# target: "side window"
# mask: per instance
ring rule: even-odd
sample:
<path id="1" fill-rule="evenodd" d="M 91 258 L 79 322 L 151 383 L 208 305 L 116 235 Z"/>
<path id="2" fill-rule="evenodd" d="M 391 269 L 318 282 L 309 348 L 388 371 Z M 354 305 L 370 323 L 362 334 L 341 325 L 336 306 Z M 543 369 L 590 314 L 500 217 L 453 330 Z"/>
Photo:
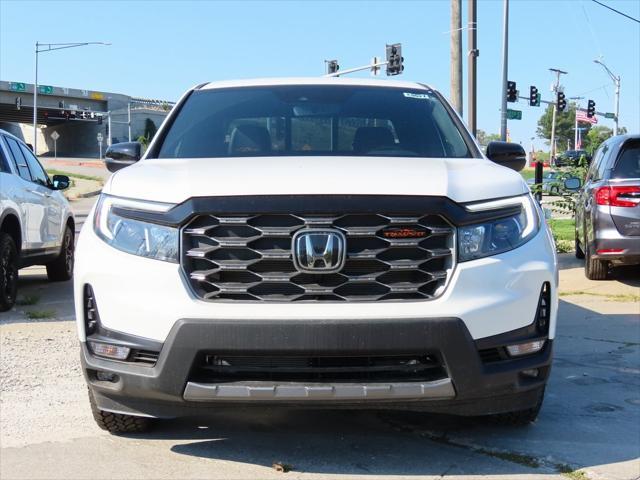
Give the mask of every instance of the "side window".
<path id="1" fill-rule="evenodd" d="M 14 139 L 9 137 L 5 137 L 6 142 L 9 148 L 10 153 L 12 156 L 19 173 L 20 177 L 28 181 L 33 181 L 26 161 L 18 143 Z"/>
<path id="2" fill-rule="evenodd" d="M 601 155 L 597 167 L 596 176 L 595 180 L 600 180 L 604 178 L 605 171 L 608 167 L 608 158 L 609 145 L 603 145 Z"/>
<path id="3" fill-rule="evenodd" d="M 0 172 L 6 172 L 10 173 L 11 171 L 8 158 L 6 158 L 2 145 L 2 139 L 1 141 L 2 136 L 0 136 Z"/>
<path id="4" fill-rule="evenodd" d="M 598 166 L 601 162 L 605 146 L 601 145 L 594 154 L 593 159 L 587 174 L 586 181 L 593 181 L 598 180 L 597 172 L 598 170 Z"/>
<path id="5" fill-rule="evenodd" d="M 27 162 L 33 181 L 43 186 L 48 187 L 50 184 L 49 178 L 37 159 L 29 149 L 25 145 L 20 144 L 20 148 Z"/>

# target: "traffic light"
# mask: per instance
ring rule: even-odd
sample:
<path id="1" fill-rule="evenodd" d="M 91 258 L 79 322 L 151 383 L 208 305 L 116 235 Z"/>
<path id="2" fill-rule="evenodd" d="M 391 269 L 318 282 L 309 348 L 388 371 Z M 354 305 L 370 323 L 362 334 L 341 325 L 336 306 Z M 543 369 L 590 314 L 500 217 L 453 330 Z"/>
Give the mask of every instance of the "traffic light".
<path id="1" fill-rule="evenodd" d="M 340 67 L 337 60 L 331 60 L 327 61 L 325 60 L 327 70 L 327 74 L 333 74 L 338 72 Z"/>
<path id="2" fill-rule="evenodd" d="M 587 117 L 590 118 L 594 117 L 596 112 L 595 111 L 595 101 L 591 100 L 588 100 L 587 113 Z"/>
<path id="3" fill-rule="evenodd" d="M 530 86 L 530 90 L 529 103 L 530 106 L 540 106 L 540 95 L 536 86 Z"/>
<path id="4" fill-rule="evenodd" d="M 565 95 L 563 91 L 559 91 L 557 92 L 556 105 L 558 111 L 563 112 L 566 108 L 567 103 L 565 99 Z"/>
<path id="5" fill-rule="evenodd" d="M 43 114 L 45 122 L 47 122 L 49 119 L 49 113 L 50 112 L 47 111 L 43 112 Z"/>
<path id="6" fill-rule="evenodd" d="M 98 115 L 97 118 L 97 123 L 98 125 L 102 125 L 103 121 L 103 117 L 102 115 Z"/>
<path id="7" fill-rule="evenodd" d="M 387 62 L 386 73 L 388 76 L 397 75 L 401 74 L 404 70 L 403 59 L 401 49 L 401 43 L 396 44 L 386 45 L 386 60 Z"/>
<path id="8" fill-rule="evenodd" d="M 517 95 L 516 82 L 511 81 L 507 81 L 507 101 L 510 102 L 516 102 L 517 100 Z"/>
<path id="9" fill-rule="evenodd" d="M 16 108 L 17 110 L 21 110 L 22 102 L 22 98 L 19 96 L 17 96 L 15 102 Z"/>
<path id="10" fill-rule="evenodd" d="M 69 111 L 64 111 L 63 113 L 64 119 L 68 121 L 69 120 L 71 115 Z"/>

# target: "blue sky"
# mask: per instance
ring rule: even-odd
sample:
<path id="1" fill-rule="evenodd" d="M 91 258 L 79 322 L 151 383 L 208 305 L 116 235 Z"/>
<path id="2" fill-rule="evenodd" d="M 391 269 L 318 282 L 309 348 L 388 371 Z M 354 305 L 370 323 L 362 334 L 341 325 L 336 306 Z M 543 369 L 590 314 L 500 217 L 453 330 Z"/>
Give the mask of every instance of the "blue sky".
<path id="1" fill-rule="evenodd" d="M 367 63 L 373 55 L 383 56 L 385 43 L 402 42 L 406 68 L 402 78 L 432 84 L 449 97 L 449 54 L 450 4 L 448 0 L 402 1 L 114 1 L 54 1 L 0 0 L 0 80 L 34 82 L 34 42 L 106 41 L 113 45 L 76 48 L 41 55 L 39 72 L 41 84 L 117 92 L 143 97 L 175 100 L 189 87 L 204 81 L 265 76 L 314 76 L 324 72 L 324 59 L 338 58 L 342 69 Z M 614 95 L 612 81 L 593 59 L 601 55 L 611 70 L 622 77 L 620 123 L 633 132 L 640 132 L 640 25 L 588 0 L 510 0 L 509 80 L 515 80 L 523 95 L 528 95 L 529 85 L 536 85 L 545 99 L 550 100 L 553 77 L 547 68 L 556 67 L 570 72 L 562 80 L 567 97 L 578 95 L 595 100 L 598 111 L 613 111 Z M 478 127 L 490 133 L 500 131 L 502 0 L 479 0 L 478 11 Z M 508 122 L 512 139 L 528 146 L 542 110 L 521 102 L 509 107 L 523 110 L 523 120 Z M 640 18 L 639 0 L 601 0 L 633 17 Z M 464 83 L 466 87 L 466 31 L 463 32 Z M 467 1 L 463 0 L 463 27 L 466 23 Z M 612 127 L 612 120 L 601 119 L 599 123 Z M 543 141 L 537 138 L 536 147 L 543 147 Z"/>

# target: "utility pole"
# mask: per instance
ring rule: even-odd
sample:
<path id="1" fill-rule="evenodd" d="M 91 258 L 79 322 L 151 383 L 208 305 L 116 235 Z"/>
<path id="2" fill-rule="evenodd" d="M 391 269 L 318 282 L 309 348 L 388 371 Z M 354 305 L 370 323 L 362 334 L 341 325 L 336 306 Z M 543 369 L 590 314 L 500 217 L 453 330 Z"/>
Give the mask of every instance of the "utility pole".
<path id="1" fill-rule="evenodd" d="M 620 89 L 621 77 L 614 75 L 608 67 L 601 61 L 601 60 L 597 59 L 593 62 L 600 64 L 611 78 L 613 80 L 615 87 L 615 116 L 614 120 L 615 122 L 613 136 L 617 135 L 619 130 L 619 103 Z"/>
<path id="2" fill-rule="evenodd" d="M 502 60 L 502 87 L 501 110 L 501 125 L 500 132 L 502 141 L 506 141 L 507 137 L 507 92 L 508 70 L 508 28 L 509 6 L 509 0 L 504 0 L 503 23 L 503 37 Z"/>
<path id="3" fill-rule="evenodd" d="M 555 133 L 557 110 L 557 100 L 554 104 L 552 118 L 552 127 L 551 131 L 550 148 L 550 162 L 552 166 L 555 166 L 555 157 L 556 153 L 555 138 Z M 560 76 L 562 74 L 567 74 L 567 72 L 558 69 L 550 68 L 549 70 L 556 74 L 556 81 L 554 85 L 552 90 L 556 97 L 559 90 Z"/>
<path id="4" fill-rule="evenodd" d="M 477 125 L 476 117 L 477 73 L 477 58 L 479 55 L 479 51 L 477 47 L 477 0 L 468 0 L 469 9 L 468 30 L 468 44 L 469 49 L 468 56 L 468 126 L 473 136 L 476 137 Z"/>
<path id="5" fill-rule="evenodd" d="M 450 86 L 451 90 L 450 94 L 453 107 L 461 117 L 463 113 L 462 86 L 462 41 L 461 18 L 461 0 L 451 0 L 451 82 Z"/>

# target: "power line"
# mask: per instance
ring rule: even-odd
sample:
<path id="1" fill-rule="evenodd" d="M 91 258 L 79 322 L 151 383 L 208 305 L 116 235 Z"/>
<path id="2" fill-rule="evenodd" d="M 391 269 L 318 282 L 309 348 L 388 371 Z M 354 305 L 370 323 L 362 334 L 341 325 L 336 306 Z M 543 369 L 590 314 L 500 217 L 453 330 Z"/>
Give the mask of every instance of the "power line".
<path id="1" fill-rule="evenodd" d="M 625 17 L 638 23 L 640 23 L 640 20 L 637 19 L 628 15 L 609 6 L 596 0 L 592 0 L 593 2 L 598 4 L 604 7 L 609 9 L 614 12 Z"/>

